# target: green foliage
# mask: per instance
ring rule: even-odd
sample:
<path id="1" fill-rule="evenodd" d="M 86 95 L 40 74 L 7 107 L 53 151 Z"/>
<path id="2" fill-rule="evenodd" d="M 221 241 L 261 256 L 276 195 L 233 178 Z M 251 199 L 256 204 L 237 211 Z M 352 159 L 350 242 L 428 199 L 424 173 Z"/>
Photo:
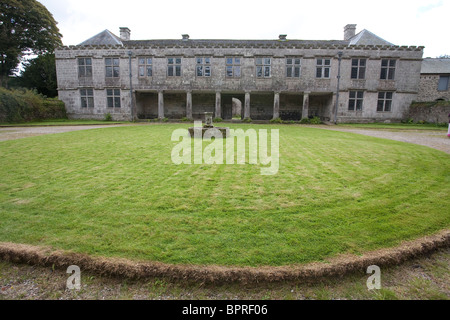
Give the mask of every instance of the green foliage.
<path id="1" fill-rule="evenodd" d="M 55 54 L 46 53 L 48 54 L 41 55 L 27 63 L 23 72 L 16 80 L 16 85 L 22 87 L 30 89 L 35 89 L 39 93 L 49 97 L 55 97 L 58 95 L 57 86 L 56 69 Z"/>
<path id="2" fill-rule="evenodd" d="M 53 52 L 56 47 L 62 44 L 61 39 L 62 36 L 52 15 L 41 3 L 35 0 L 0 0 L 0 86 L 6 85 L 7 78 L 17 66 L 21 58 L 26 54 L 39 54 L 47 52 Z"/>
<path id="3" fill-rule="evenodd" d="M 54 119 L 62 119 L 67 117 L 64 104 L 62 101 L 55 99 L 47 99 L 33 91 L 24 89 L 20 90 L 8 90 L 0 87 L 0 122 L 21 122 L 37 120 Z"/>
<path id="4" fill-rule="evenodd" d="M 218 117 L 216 118 L 215 119 L 214 117 L 213 122 L 219 123 L 217 122 L 221 122 L 224 120 L 222 118 Z"/>
<path id="5" fill-rule="evenodd" d="M 310 123 L 310 119 L 306 118 L 302 119 L 298 122 L 301 124 L 309 124 Z"/>
<path id="6" fill-rule="evenodd" d="M 188 122 L 191 120 L 189 118 L 185 117 L 184 117 L 180 120 L 183 122 Z"/>
<path id="7" fill-rule="evenodd" d="M 109 113 L 108 112 L 105 116 L 105 121 L 112 121 L 113 119 L 112 120 L 112 115 Z"/>
<path id="8" fill-rule="evenodd" d="M 319 117 L 315 117 L 311 119 L 310 120 L 310 124 L 314 124 L 319 125 L 317 124 L 322 124 L 322 122 L 320 118 Z"/>
<path id="9" fill-rule="evenodd" d="M 252 121 L 252 119 L 251 118 L 247 118 L 242 121 L 245 123 L 251 123 Z"/>
<path id="10" fill-rule="evenodd" d="M 270 120 L 270 123 L 274 123 L 275 125 L 275 123 L 280 124 L 284 121 L 281 120 L 281 118 L 277 118 Z"/>

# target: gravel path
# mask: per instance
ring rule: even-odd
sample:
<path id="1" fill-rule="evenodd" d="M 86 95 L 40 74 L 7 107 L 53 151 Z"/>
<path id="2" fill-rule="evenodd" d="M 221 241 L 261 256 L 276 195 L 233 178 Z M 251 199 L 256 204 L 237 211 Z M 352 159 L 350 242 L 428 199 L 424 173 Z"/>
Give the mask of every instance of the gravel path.
<path id="1" fill-rule="evenodd" d="M 447 137 L 447 131 L 421 130 L 404 130 L 400 131 L 396 130 L 376 129 L 366 129 L 330 126 L 323 125 L 321 126 L 312 126 L 310 127 L 337 131 L 355 133 L 375 137 L 394 140 L 409 143 L 421 145 L 433 148 L 450 154 L 450 138 Z"/>
<path id="2" fill-rule="evenodd" d="M 426 146 L 443 151 L 450 154 L 450 139 L 446 135 L 446 131 L 422 130 L 386 130 L 351 128 L 346 127 L 321 125 L 322 126 L 310 126 L 310 127 L 344 132 L 348 132 L 370 136 L 394 140 Z M 66 132 L 73 131 L 123 126 L 124 125 L 91 125 L 87 126 L 59 126 L 37 127 L 6 127 L 0 128 L 0 141 L 10 140 L 33 136 Z"/>
<path id="3" fill-rule="evenodd" d="M 124 126 L 122 125 L 85 125 L 81 126 L 62 126 L 24 127 L 0 127 L 0 141 L 13 140 L 27 137 L 36 136 L 47 134 L 52 134 L 83 130 L 103 128 L 109 127 L 113 127 Z"/>

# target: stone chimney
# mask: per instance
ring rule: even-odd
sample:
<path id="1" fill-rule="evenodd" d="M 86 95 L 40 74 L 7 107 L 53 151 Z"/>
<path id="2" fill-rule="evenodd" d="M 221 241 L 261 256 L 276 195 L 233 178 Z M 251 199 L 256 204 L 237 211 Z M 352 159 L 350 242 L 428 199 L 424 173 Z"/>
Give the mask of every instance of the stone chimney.
<path id="1" fill-rule="evenodd" d="M 125 27 L 121 27 L 120 30 L 120 38 L 123 40 L 130 40 L 130 34 L 131 30 L 129 28 Z"/>
<path id="2" fill-rule="evenodd" d="M 355 36 L 356 32 L 356 24 L 349 24 L 345 26 L 344 31 L 344 40 L 349 40 L 353 37 Z"/>

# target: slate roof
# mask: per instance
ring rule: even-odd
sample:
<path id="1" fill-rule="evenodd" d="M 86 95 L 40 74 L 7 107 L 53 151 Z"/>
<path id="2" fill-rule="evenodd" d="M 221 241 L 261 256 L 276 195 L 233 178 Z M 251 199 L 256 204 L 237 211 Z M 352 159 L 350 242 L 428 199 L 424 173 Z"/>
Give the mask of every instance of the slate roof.
<path id="1" fill-rule="evenodd" d="M 450 74 L 450 59 L 429 58 L 425 58 L 422 63 L 422 65 L 421 74 Z"/>
<path id="2" fill-rule="evenodd" d="M 395 45 L 383 39 L 369 31 L 365 29 L 364 29 L 349 40 L 349 45 L 382 45 L 393 46 Z"/>
<path id="3" fill-rule="evenodd" d="M 105 30 L 83 42 L 79 44 L 81 46 L 96 45 L 123 45 L 122 40 L 117 36 L 108 30 Z"/>
<path id="4" fill-rule="evenodd" d="M 313 46 L 317 47 L 324 46 L 339 46 L 362 45 L 374 45 L 393 46 L 395 45 L 379 37 L 367 30 L 362 31 L 349 40 L 283 40 L 231 40 L 225 39 L 221 40 L 213 39 L 208 40 L 194 39 L 184 40 L 180 39 L 176 40 L 123 40 L 108 30 L 104 31 L 85 41 L 79 44 L 79 46 L 102 45 L 115 45 L 135 47 L 140 46 L 156 47 L 173 46 L 193 47 L 200 46 L 234 46 L 238 47 L 247 46 L 290 46 Z"/>

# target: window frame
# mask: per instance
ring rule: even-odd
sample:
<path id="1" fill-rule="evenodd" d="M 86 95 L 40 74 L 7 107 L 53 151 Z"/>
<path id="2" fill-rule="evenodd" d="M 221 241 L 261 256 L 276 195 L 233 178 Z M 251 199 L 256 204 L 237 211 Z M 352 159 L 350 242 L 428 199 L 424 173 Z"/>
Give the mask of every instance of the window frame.
<path id="1" fill-rule="evenodd" d="M 202 57 L 196 57 L 196 69 L 195 74 L 196 72 L 196 77 L 204 77 L 208 78 L 212 77 L 212 57 L 206 56 Z"/>
<path id="2" fill-rule="evenodd" d="M 301 57 L 287 57 L 286 60 L 286 78 L 290 79 L 294 79 L 301 78 L 302 73 L 301 71 L 302 61 Z M 298 76 L 296 72 L 298 68 Z M 291 60 L 291 63 L 289 63 L 289 60 Z M 298 63 L 296 63 L 297 61 L 298 59 Z"/>
<path id="3" fill-rule="evenodd" d="M 172 57 L 167 57 L 167 77 L 181 77 L 182 75 L 182 57 L 178 56 L 174 56 Z M 172 63 L 170 62 L 172 59 Z M 179 59 L 179 63 L 178 61 Z"/>
<path id="4" fill-rule="evenodd" d="M 80 94 L 81 108 L 94 108 L 95 104 L 94 96 L 94 92 L 93 88 L 81 88 L 79 91 Z"/>
<path id="5" fill-rule="evenodd" d="M 450 75 L 440 75 L 438 85 L 437 91 L 440 92 L 448 91 L 449 90 L 450 82 Z M 444 79 L 446 79 L 446 86 L 444 80 Z M 444 87 L 443 85 L 444 83 Z M 443 88 L 445 89 L 442 89 Z"/>
<path id="6" fill-rule="evenodd" d="M 316 58 L 316 78 L 319 79 L 330 79 L 331 77 L 331 65 L 332 59 L 330 58 L 324 57 L 322 58 Z M 329 64 L 326 64 L 326 61 L 329 61 Z M 328 77 L 327 75 L 328 72 Z M 320 60 L 320 64 L 319 62 Z"/>
<path id="7" fill-rule="evenodd" d="M 149 56 L 140 56 L 142 57 L 138 57 L 138 77 L 141 78 L 148 78 L 153 77 L 153 57 Z M 144 75 L 143 76 L 141 71 L 143 71 Z M 144 60 L 143 62 L 142 64 L 142 60 Z M 150 64 L 149 62 L 150 60 Z"/>
<path id="8" fill-rule="evenodd" d="M 107 107 L 108 108 L 121 108 L 121 89 L 119 88 L 108 88 L 107 90 L 106 88 Z M 118 103 L 118 107 L 117 105 Z"/>
<path id="9" fill-rule="evenodd" d="M 81 78 L 92 78 L 93 76 L 93 72 L 92 57 L 80 57 L 78 58 L 77 59 L 78 73 L 78 77 Z M 87 60 L 90 60 L 90 64 L 86 64 Z M 88 74 L 88 70 L 90 70 L 90 74 Z M 83 63 L 81 64 L 80 62 L 82 61 Z M 82 70 L 83 70 L 83 72 L 79 72 Z"/>
<path id="10" fill-rule="evenodd" d="M 104 61 L 105 63 L 105 78 L 120 78 L 120 58 L 116 57 L 106 57 Z M 108 63 L 108 61 L 111 61 L 111 64 Z"/>
<path id="11" fill-rule="evenodd" d="M 272 71 L 271 73 L 272 65 L 272 57 L 257 57 L 256 59 L 255 57 L 256 74 L 256 78 L 259 79 L 268 79 L 272 77 Z"/>
<path id="12" fill-rule="evenodd" d="M 349 96 L 348 111 L 354 112 L 358 112 L 363 111 L 364 101 L 364 91 L 362 90 L 349 90 Z M 354 94 L 354 97 L 351 96 Z"/>
<path id="13" fill-rule="evenodd" d="M 389 59 L 381 59 L 381 65 L 380 80 L 395 80 L 397 64 L 397 59 L 393 59 L 387 58 Z M 386 60 L 386 65 L 383 65 Z"/>
<path id="14" fill-rule="evenodd" d="M 369 59 L 365 58 L 352 58 L 351 61 L 351 79 L 354 80 L 365 80 L 366 76 L 367 60 Z"/>
<path id="15" fill-rule="evenodd" d="M 394 92 L 392 91 L 381 91 L 378 93 L 377 108 L 377 112 L 381 112 L 385 113 L 386 112 L 392 112 L 393 101 L 394 97 Z"/>
<path id="16" fill-rule="evenodd" d="M 241 71 L 242 63 L 242 57 L 226 57 L 225 60 L 226 69 L 225 70 L 225 74 L 226 78 L 241 78 L 242 74 L 242 69 Z M 231 60 L 231 63 L 229 63 L 229 60 Z"/>

